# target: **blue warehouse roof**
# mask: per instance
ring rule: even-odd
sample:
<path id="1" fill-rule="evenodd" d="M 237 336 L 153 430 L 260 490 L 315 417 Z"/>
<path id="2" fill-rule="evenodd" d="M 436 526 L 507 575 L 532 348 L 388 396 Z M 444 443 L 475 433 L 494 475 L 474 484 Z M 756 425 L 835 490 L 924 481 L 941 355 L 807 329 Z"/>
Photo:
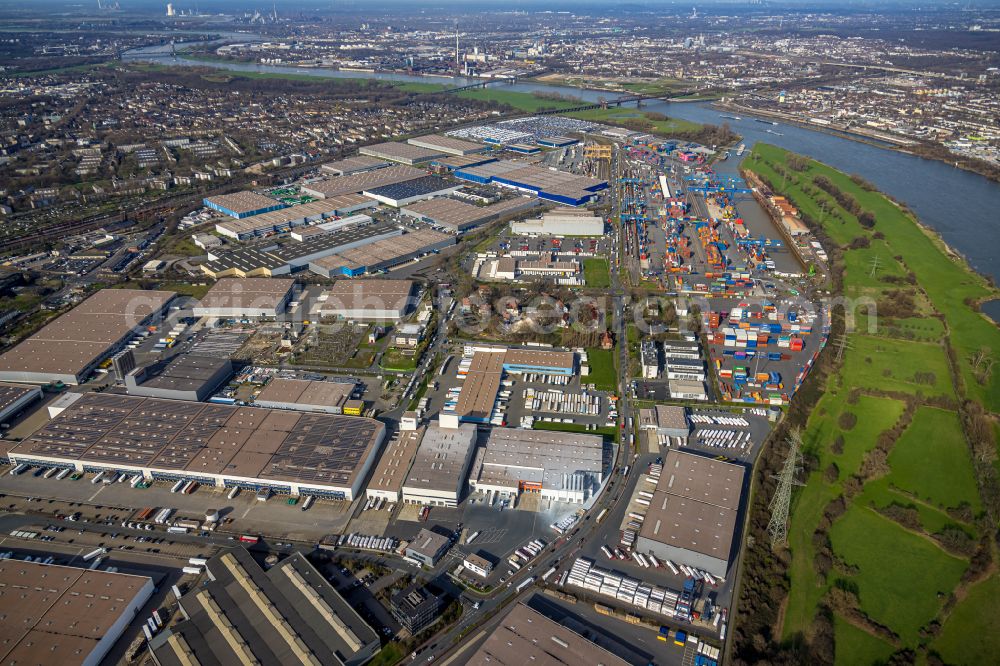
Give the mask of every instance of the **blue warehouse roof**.
<path id="1" fill-rule="evenodd" d="M 379 187 L 366 191 L 366 193 L 383 197 L 388 199 L 401 200 L 449 189 L 458 186 L 437 176 L 426 176 L 413 180 Z"/>

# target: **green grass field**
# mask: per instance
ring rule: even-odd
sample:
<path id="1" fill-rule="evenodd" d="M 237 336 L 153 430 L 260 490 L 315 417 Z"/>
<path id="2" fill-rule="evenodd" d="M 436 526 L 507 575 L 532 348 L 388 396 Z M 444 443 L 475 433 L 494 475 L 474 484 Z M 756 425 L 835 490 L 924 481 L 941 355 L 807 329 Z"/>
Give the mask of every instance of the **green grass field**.
<path id="1" fill-rule="evenodd" d="M 584 120 L 612 124 L 632 118 L 646 118 L 646 113 L 640 110 L 615 107 L 611 107 L 607 109 L 590 109 L 568 113 L 567 116 Z M 664 136 L 668 136 L 681 132 L 697 131 L 702 128 L 700 124 L 680 119 L 668 118 L 668 119 L 651 121 L 654 127 L 654 133 Z"/>
<path id="2" fill-rule="evenodd" d="M 998 290 L 989 286 L 983 277 L 970 270 L 964 262 L 951 256 L 942 242 L 919 227 L 913 218 L 881 193 L 867 191 L 852 181 L 848 175 L 816 162 L 810 162 L 806 171 L 795 175 L 795 179 L 809 181 L 816 175 L 824 175 L 843 191 L 853 196 L 863 208 L 877 216 L 874 230 L 866 230 L 849 214 L 843 214 L 847 222 L 832 221 L 831 216 L 823 214 L 812 197 L 805 195 L 800 185 L 779 175 L 771 165 L 776 164 L 787 166 L 789 153 L 771 145 L 757 143 L 745 166 L 764 175 L 777 185 L 785 184 L 783 188 L 796 206 L 817 220 L 824 219 L 824 230 L 837 242 L 846 246 L 855 238 L 880 232 L 885 238 L 886 257 L 880 255 L 880 263 L 898 255 L 904 265 L 914 271 L 919 288 L 924 292 L 935 310 L 945 317 L 959 364 L 963 383 L 970 397 L 980 401 L 991 412 L 1000 412 L 1000 372 L 993 372 L 988 381 L 982 383 L 974 376 L 970 358 L 979 347 L 1000 350 L 1000 329 L 968 304 L 998 297 Z M 851 272 L 845 288 L 848 296 L 858 295 L 871 287 L 869 271 L 858 266 Z"/>
<path id="3" fill-rule="evenodd" d="M 607 289 L 611 286 L 609 266 L 606 258 L 585 258 L 583 262 L 584 276 L 587 288 Z"/>
<path id="4" fill-rule="evenodd" d="M 922 529 L 931 534 L 941 531 L 945 526 L 958 526 L 974 537 L 976 532 L 972 527 L 958 522 L 942 510 L 917 499 L 896 488 L 891 486 L 891 475 L 868 483 L 864 487 L 863 491 L 855 500 L 856 505 L 879 509 L 883 509 L 892 504 L 915 508 L 919 515 Z"/>
<path id="5" fill-rule="evenodd" d="M 508 105 L 516 109 L 528 112 L 534 112 L 545 109 L 555 109 L 570 108 L 581 103 L 577 101 L 550 100 L 538 97 L 530 93 L 517 92 L 499 88 L 487 87 L 489 88 L 480 88 L 454 93 L 459 97 Z"/>
<path id="6" fill-rule="evenodd" d="M 954 609 L 943 626 L 941 632 L 931 645 L 931 649 L 937 651 L 948 664 L 983 664 L 996 663 L 1000 652 L 1000 614 L 985 609 L 995 609 L 1000 598 L 1000 575 L 996 574 L 970 589 L 967 596 Z"/>
<path id="7" fill-rule="evenodd" d="M 911 533 L 888 519 L 856 504 L 830 528 L 830 536 L 834 551 L 848 564 L 858 568 L 858 575 L 845 577 L 858 585 L 861 610 L 875 620 L 891 628 L 908 644 L 915 644 L 919 638 L 919 629 L 937 614 L 949 592 L 955 587 L 966 567 L 966 562 L 948 554 L 929 540 Z"/>
<path id="8" fill-rule="evenodd" d="M 963 503 L 968 503 L 976 513 L 982 508 L 967 444 L 961 435 L 961 426 L 957 412 L 922 406 L 917 411 L 911 424 L 895 445 L 889 459 L 892 470 L 889 480 L 895 486 L 941 508 L 956 507 Z"/>
<path id="9" fill-rule="evenodd" d="M 807 631 L 815 614 L 815 608 L 827 590 L 827 586 L 813 570 L 814 549 L 811 538 L 827 504 L 840 494 L 842 481 L 857 471 L 866 452 L 874 447 L 879 434 L 893 425 L 903 413 L 904 404 L 897 400 L 865 396 L 861 397 L 856 405 L 847 405 L 846 400 L 847 390 L 828 392 L 813 411 L 804 439 L 807 449 L 820 457 L 819 471 L 810 475 L 794 500 L 788 531 L 792 562 L 788 572 L 791 583 L 784 625 L 784 636 L 789 637 L 797 633 Z M 857 425 L 848 432 L 841 430 L 836 422 L 843 411 L 850 411 L 858 417 Z M 831 462 L 835 462 L 840 469 L 839 481 L 834 484 L 825 483 L 822 473 Z M 843 453 L 838 455 L 831 452 L 831 443 L 839 436 L 845 437 Z"/>
<path id="10" fill-rule="evenodd" d="M 416 368 L 417 358 L 417 354 L 407 355 L 396 349 L 389 349 L 383 355 L 380 362 L 382 368 L 388 370 L 406 372 L 412 371 Z"/>
<path id="11" fill-rule="evenodd" d="M 794 500 L 789 529 L 791 587 L 783 615 L 782 637 L 808 636 L 818 605 L 838 576 L 857 584 L 861 611 L 899 634 L 901 646 L 915 649 L 920 664 L 927 657 L 922 627 L 937 617 L 949 595 L 955 591 L 969 560 L 949 554 L 930 535 L 955 526 L 977 539 L 979 528 L 948 515 L 945 509 L 968 502 L 974 513 L 983 511 L 971 458 L 957 412 L 921 404 L 908 427 L 889 452 L 887 473 L 877 472 L 854 497 L 849 509 L 828 529 L 834 555 L 855 573 L 835 567 L 826 579 L 815 571 L 813 537 L 827 503 L 842 492 L 844 482 L 859 471 L 866 453 L 903 412 L 902 401 L 861 394 L 852 405 L 849 398 L 853 390 L 910 395 L 920 404 L 933 397 L 959 401 L 966 395 L 995 412 L 1000 404 L 1000 372 L 981 383 L 973 376 L 970 355 L 981 345 L 1000 350 L 1000 332 L 968 304 L 996 293 L 985 281 L 948 253 L 942 243 L 921 229 L 908 214 L 878 192 L 868 192 L 845 174 L 811 161 L 802 173 L 788 167 L 787 152 L 759 143 L 744 166 L 764 176 L 809 217 L 820 221 L 828 238 L 841 245 L 844 261 L 844 296 L 892 303 L 891 291 L 902 290 L 913 299 L 915 315 L 896 318 L 859 316 L 857 325 L 876 324 L 874 333 L 849 330 L 849 345 L 839 370 L 829 378 L 824 395 L 813 408 L 804 436 L 805 451 L 818 461 Z M 961 652 L 962 642 L 996 629 L 1000 596 L 995 588 L 985 593 L 976 589 L 954 612 L 962 621 L 945 620 L 946 630 L 932 648 L 949 653 L 948 663 L 979 663 L 997 653 L 995 645 L 967 659 Z M 836 663 L 853 664 L 878 663 L 894 650 L 887 642 L 835 617 Z M 806 195 L 816 175 L 824 175 L 875 215 L 875 229 L 867 229 L 824 193 Z M 875 511 L 893 504 L 914 508 L 920 525 L 914 532 Z M 954 386 L 947 344 L 953 348 L 962 383 Z M 869 247 L 853 249 L 846 247 L 861 236 Z M 841 418 L 847 412 L 856 419 L 852 425 Z M 840 438 L 841 453 L 834 453 L 832 444 Z M 826 201 L 825 213 L 816 201 Z"/>
<path id="12" fill-rule="evenodd" d="M 584 424 L 548 422 L 535 420 L 532 425 L 532 429 L 550 431 L 579 433 L 583 433 L 601 435 L 607 438 L 617 441 L 618 431 L 613 427 L 600 427 L 595 430 L 588 430 Z"/>
<path id="13" fill-rule="evenodd" d="M 596 390 L 617 392 L 617 375 L 615 366 L 614 350 L 604 350 L 597 348 L 589 348 L 587 352 L 590 371 L 589 376 L 583 378 L 583 382 L 595 384 Z"/>
<path id="14" fill-rule="evenodd" d="M 886 339 L 864 335 L 852 335 L 850 351 L 845 354 L 844 381 L 846 386 L 914 394 L 921 393 L 926 396 L 954 395 L 950 379 L 946 354 L 940 344 Z M 933 383 L 924 383 L 916 379 L 918 373 L 929 373 L 933 375 Z"/>
<path id="15" fill-rule="evenodd" d="M 880 639 L 853 625 L 839 617 L 835 617 L 835 639 L 836 645 L 835 666 L 871 666 L 878 663 L 883 663 L 892 653 L 894 649 L 891 645 Z"/>

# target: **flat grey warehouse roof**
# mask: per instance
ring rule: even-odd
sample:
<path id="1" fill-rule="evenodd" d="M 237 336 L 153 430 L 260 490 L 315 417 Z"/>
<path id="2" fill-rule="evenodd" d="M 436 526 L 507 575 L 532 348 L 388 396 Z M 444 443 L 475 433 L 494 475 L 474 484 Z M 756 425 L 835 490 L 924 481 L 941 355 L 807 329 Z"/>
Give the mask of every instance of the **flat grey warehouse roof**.
<path id="1" fill-rule="evenodd" d="M 516 603 L 482 645 L 466 662 L 467 666 L 522 666 L 527 663 L 536 666 L 591 666 L 599 664 L 603 666 L 627 666 L 628 662 L 565 626 L 561 625 L 522 603 Z"/>
<path id="2" fill-rule="evenodd" d="M 326 197 L 348 194 L 356 194 L 368 189 L 419 178 L 428 175 L 426 171 L 401 164 L 371 171 L 342 176 L 304 185 L 301 191 L 315 196 Z"/>
<path id="3" fill-rule="evenodd" d="M 656 491 L 663 492 L 690 498 L 734 511 L 739 508 L 745 472 L 742 466 L 675 450 L 669 450 L 666 455 Z"/>
<path id="4" fill-rule="evenodd" d="M 727 561 L 731 551 L 742 493 L 745 471 L 742 466 L 672 449 L 667 452 L 661 474 L 640 531 L 640 538 L 705 555 L 721 562 Z"/>
<path id="5" fill-rule="evenodd" d="M 130 289 L 103 289 L 53 321 L 12 349 L 0 356 L 0 380 L 9 373 L 9 379 L 16 379 L 15 373 L 31 373 L 59 375 L 78 375 L 152 315 L 161 311 L 177 294 L 171 291 L 150 291 Z"/>
<path id="6" fill-rule="evenodd" d="M 283 403 L 292 406 L 296 405 L 318 407 L 341 407 L 350 397 L 355 389 L 354 384 L 336 382 L 275 378 L 270 381 L 256 397 L 255 401 L 259 403 Z"/>
<path id="7" fill-rule="evenodd" d="M 232 375 L 230 359 L 183 353 L 172 358 L 169 362 L 144 368 L 145 376 L 139 384 L 143 389 L 174 391 L 187 391 L 194 392 L 201 388 L 213 378 L 225 372 L 227 377 Z"/>
<path id="8" fill-rule="evenodd" d="M 212 286 L 200 301 L 199 308 L 276 308 L 282 303 L 295 283 L 294 279 L 282 278 L 221 278 Z"/>
<path id="9" fill-rule="evenodd" d="M 266 196 L 250 191 L 242 191 L 236 193 L 213 196 L 208 198 L 207 200 L 219 206 L 240 214 L 246 213 L 282 204 L 281 202 Z"/>
<path id="10" fill-rule="evenodd" d="M 327 486 L 352 486 L 381 441 L 384 426 L 374 419 L 326 414 L 311 414 L 251 407 L 240 407 L 89 392 L 13 449 L 10 456 L 148 469 L 155 471 L 234 477 Z"/>

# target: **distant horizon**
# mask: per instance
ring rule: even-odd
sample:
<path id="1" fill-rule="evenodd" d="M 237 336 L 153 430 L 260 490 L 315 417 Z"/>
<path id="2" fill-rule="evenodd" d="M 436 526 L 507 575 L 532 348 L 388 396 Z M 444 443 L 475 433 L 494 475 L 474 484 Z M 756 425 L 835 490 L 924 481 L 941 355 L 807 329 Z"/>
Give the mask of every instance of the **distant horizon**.
<path id="1" fill-rule="evenodd" d="M 263 0 L 178 0 L 172 3 L 178 11 L 196 10 L 203 13 L 236 13 L 275 7 L 279 14 L 302 11 L 336 13 L 360 13 L 392 8 L 406 8 L 412 13 L 444 11 L 456 6 L 489 9 L 497 13 L 514 10 L 551 11 L 573 12 L 583 7 L 589 11 L 605 9 L 631 9 L 639 11 L 662 8 L 689 9 L 693 8 L 720 7 L 757 12 L 771 10 L 825 11 L 830 10 L 866 12 L 886 10 L 919 10 L 923 11 L 946 10 L 963 11 L 967 3 L 902 0 L 822 0 L 815 2 L 804 0 L 771 0 L 758 5 L 749 5 L 746 0 L 707 0 L 696 2 L 689 0 L 512 0 L 499 7 L 492 0 L 436 0 L 426 3 L 415 3 L 402 0 L 301 0 L 274 2 Z M 27 14 L 41 6 L 61 8 L 68 12 L 85 11 L 91 6 L 96 10 L 97 0 L 86 2 L 79 0 L 34 0 L 29 7 L 13 0 L 0 0 L 0 10 L 15 9 Z M 122 13 L 133 11 L 152 14 L 165 12 L 167 0 L 118 0 Z M 1000 9 L 1000 0 L 978 0 L 969 7 L 973 10 Z"/>

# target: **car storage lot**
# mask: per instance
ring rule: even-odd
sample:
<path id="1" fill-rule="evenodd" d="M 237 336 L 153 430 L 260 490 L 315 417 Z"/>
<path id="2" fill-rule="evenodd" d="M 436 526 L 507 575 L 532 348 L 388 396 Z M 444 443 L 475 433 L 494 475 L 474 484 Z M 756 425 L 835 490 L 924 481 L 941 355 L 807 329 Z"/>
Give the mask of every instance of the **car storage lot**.
<path id="1" fill-rule="evenodd" d="M 159 482 L 146 489 L 131 488 L 129 483 L 95 484 L 90 482 L 94 475 L 90 474 L 79 480 L 34 477 L 35 469 L 11 477 L 8 465 L 0 469 L 0 492 L 8 495 L 3 506 L 12 502 L 24 502 L 23 498 L 41 498 L 49 511 L 69 515 L 78 510 L 89 519 L 91 514 L 107 513 L 104 507 L 128 508 L 131 514 L 145 507 L 172 508 L 176 510 L 175 518 L 204 519 L 206 508 L 218 509 L 223 520 L 232 519 L 231 523 L 224 524 L 220 529 L 228 533 L 266 534 L 273 537 L 316 542 L 326 534 L 340 531 L 348 520 L 351 503 L 316 500 L 308 511 L 301 511 L 301 505 L 287 505 L 285 497 L 275 496 L 265 502 L 256 501 L 254 493 L 244 490 L 231 500 L 226 497 L 229 492 L 202 485 L 192 494 L 171 493 L 172 482 Z"/>

